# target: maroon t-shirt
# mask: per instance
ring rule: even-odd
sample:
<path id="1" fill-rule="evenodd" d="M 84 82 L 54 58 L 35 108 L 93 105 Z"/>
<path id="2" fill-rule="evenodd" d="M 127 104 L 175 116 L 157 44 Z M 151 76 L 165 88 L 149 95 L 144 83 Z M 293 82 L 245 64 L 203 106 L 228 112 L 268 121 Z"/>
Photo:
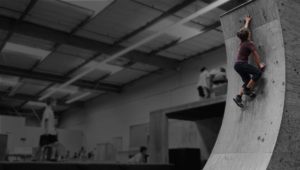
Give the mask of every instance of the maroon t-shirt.
<path id="1" fill-rule="evenodd" d="M 240 45 L 237 58 L 237 62 L 248 62 L 248 58 L 251 53 L 255 50 L 256 50 L 256 48 L 253 42 L 249 41 L 245 41 L 245 42 L 240 43 Z"/>

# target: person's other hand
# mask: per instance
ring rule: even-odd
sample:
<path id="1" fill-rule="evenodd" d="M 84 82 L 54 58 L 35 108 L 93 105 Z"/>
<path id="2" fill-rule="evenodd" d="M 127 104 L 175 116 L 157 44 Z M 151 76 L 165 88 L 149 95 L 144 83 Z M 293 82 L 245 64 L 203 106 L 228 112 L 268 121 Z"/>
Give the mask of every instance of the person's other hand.
<path id="1" fill-rule="evenodd" d="M 264 71 L 266 66 L 264 63 L 260 63 L 259 68 L 261 71 Z"/>

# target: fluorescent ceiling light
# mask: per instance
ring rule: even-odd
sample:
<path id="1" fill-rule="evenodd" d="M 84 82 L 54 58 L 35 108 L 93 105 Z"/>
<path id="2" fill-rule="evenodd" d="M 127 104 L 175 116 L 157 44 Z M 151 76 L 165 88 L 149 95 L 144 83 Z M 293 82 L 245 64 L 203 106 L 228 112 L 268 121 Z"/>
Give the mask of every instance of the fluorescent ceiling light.
<path id="1" fill-rule="evenodd" d="M 166 33 L 172 36 L 180 38 L 180 41 L 183 41 L 190 38 L 196 36 L 194 35 L 198 35 L 201 31 L 202 30 L 194 28 L 184 25 L 178 25 L 178 26 L 171 29 L 167 32 Z M 175 22 L 169 19 L 164 19 L 166 20 L 163 20 L 149 28 L 148 30 L 156 32 L 169 25 L 171 25 L 175 23 Z"/>
<path id="2" fill-rule="evenodd" d="M 91 94 L 91 92 L 86 92 L 82 94 L 74 97 L 66 101 L 67 104 L 69 104 L 79 100 Z"/>
<path id="3" fill-rule="evenodd" d="M 41 60 L 43 59 L 51 53 L 51 51 L 46 50 L 32 47 L 19 44 L 11 43 L 12 42 L 7 42 L 4 47 L 3 50 L 3 52 L 14 52 L 26 54 L 34 58 L 40 59 Z"/>

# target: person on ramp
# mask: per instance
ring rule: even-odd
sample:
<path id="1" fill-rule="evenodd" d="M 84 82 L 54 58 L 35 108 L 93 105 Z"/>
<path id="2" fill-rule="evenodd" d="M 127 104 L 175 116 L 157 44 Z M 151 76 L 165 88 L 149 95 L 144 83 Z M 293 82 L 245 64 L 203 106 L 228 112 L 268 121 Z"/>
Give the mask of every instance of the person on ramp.
<path id="1" fill-rule="evenodd" d="M 254 42 L 251 41 L 251 33 L 249 27 L 250 21 L 251 23 L 252 17 L 250 16 L 246 16 L 244 20 L 245 20 L 245 23 L 243 27 L 237 32 L 237 37 L 241 40 L 238 53 L 236 61 L 234 65 L 234 67 L 235 71 L 239 74 L 241 78 L 244 83 L 241 90 L 239 94 L 234 98 L 233 99 L 235 102 L 239 107 L 243 107 L 242 98 L 243 95 L 246 95 L 252 97 L 250 98 L 255 98 L 256 94 L 252 91 L 256 83 L 261 77 L 262 73 L 265 69 L 266 65 L 260 61 L 260 57 L 256 49 Z M 248 63 L 248 58 L 251 53 L 257 67 L 254 66 Z"/>

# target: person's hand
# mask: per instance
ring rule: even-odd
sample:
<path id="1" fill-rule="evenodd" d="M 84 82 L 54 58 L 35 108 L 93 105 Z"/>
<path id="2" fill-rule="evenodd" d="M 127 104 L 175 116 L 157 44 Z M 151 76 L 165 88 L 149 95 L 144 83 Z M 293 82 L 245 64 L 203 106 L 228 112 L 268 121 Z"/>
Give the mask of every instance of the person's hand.
<path id="1" fill-rule="evenodd" d="M 249 22 L 248 23 L 252 20 L 252 17 L 251 16 L 247 16 L 244 18 L 245 22 Z"/>
<path id="2" fill-rule="evenodd" d="M 264 71 L 266 66 L 264 63 L 260 63 L 259 68 L 261 71 Z"/>

